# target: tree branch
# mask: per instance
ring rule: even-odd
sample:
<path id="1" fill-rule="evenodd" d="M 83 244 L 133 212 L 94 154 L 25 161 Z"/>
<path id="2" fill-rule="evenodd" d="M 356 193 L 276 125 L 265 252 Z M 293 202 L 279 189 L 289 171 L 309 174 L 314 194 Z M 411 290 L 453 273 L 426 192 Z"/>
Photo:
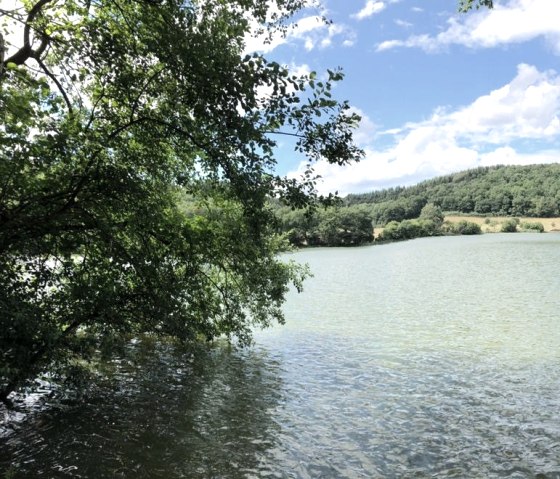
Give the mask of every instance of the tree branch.
<path id="1" fill-rule="evenodd" d="M 32 24 L 35 19 L 45 5 L 54 0 L 39 0 L 32 8 L 29 12 L 24 27 L 24 45 L 15 53 L 12 56 L 5 60 L 3 64 L 13 63 L 17 65 L 22 65 L 30 58 L 36 58 L 36 55 L 41 53 L 45 50 L 49 40 L 48 36 L 41 31 L 41 44 L 38 50 L 34 51 L 31 44 L 30 35 Z"/>
<path id="2" fill-rule="evenodd" d="M 69 111 L 70 116 L 73 116 L 73 110 L 72 105 L 66 92 L 57 78 L 51 73 L 43 62 L 38 55 L 34 54 L 32 56 L 37 62 L 45 74 L 54 82 L 62 96 L 66 104 Z"/>
<path id="3" fill-rule="evenodd" d="M 293 133 L 278 131 L 266 130 L 268 131 L 263 131 L 264 134 L 274 134 L 279 135 L 290 136 L 302 139 L 303 138 L 305 138 L 305 135 L 294 133 Z"/>
<path id="4" fill-rule="evenodd" d="M 4 68 L 4 58 L 6 49 L 5 44 L 4 38 L 1 32 L 0 33 L 0 78 L 1 80 Z"/>

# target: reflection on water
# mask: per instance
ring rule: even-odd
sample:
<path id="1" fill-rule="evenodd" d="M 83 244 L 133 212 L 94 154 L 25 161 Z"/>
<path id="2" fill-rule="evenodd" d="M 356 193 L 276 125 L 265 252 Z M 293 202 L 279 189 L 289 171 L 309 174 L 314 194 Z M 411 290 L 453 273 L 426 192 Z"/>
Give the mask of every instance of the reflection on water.
<path id="1" fill-rule="evenodd" d="M 241 352 L 216 348 L 193 359 L 160 345 L 155 354 L 131 346 L 140 367 L 123 360 L 116 366 L 117 390 L 103 389 L 84 404 L 51 408 L 24 421 L 14 433 L 0 442 L 0 468 L 15 462 L 22 477 L 319 478 L 346 478 L 457 477 L 560 478 L 560 236 L 515 234 L 464 238 L 435 238 L 357 249 L 314 249 L 295 254 L 298 260 L 309 262 L 315 275 L 302 295 L 291 296 L 286 307 L 288 325 L 257 333 L 255 347 Z"/>
<path id="2" fill-rule="evenodd" d="M 246 477 L 257 472 L 261 452 L 275 445 L 278 428 L 271 415 L 278 403 L 281 386 L 276 364 L 255 351 L 233 354 L 225 348 L 199 353 L 196 359 L 160 345 L 154 349 L 144 350 L 138 346 L 131 346 L 128 360 L 115 363 L 116 390 L 100 390 L 84 404 L 52 409 L 32 418 L 17 432 L 8 437 L 2 447 L 11 457 L 22 477 L 153 478 L 171 478 Z"/>

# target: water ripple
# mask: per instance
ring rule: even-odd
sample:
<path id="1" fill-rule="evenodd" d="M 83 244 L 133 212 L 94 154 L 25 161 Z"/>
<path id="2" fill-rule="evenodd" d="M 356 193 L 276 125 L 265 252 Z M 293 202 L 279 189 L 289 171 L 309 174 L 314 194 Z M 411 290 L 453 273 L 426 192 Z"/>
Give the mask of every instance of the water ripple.
<path id="1" fill-rule="evenodd" d="M 312 250 L 298 254 L 296 258 L 309 262 L 315 274 L 304 294 L 291 296 L 286 307 L 288 325 L 256 334 L 256 347 L 242 351 L 218 347 L 193 356 L 162 344 L 131 344 L 128 356 L 107 365 L 112 379 L 79 404 L 53 403 L 36 412 L 11 418 L 13 432 L 0 439 L 0 467 L 17 477 L 150 478 L 551 478 L 560 479 L 560 271 L 560 235 L 488 235 L 481 238 L 435 238 L 372 248 Z"/>

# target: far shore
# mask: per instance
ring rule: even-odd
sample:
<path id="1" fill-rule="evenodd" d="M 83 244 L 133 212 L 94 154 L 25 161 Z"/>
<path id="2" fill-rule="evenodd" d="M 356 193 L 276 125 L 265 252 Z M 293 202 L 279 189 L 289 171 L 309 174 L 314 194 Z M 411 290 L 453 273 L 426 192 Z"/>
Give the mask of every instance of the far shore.
<path id="1" fill-rule="evenodd" d="M 476 223 L 481 226 L 482 233 L 497 233 L 501 231 L 502 222 L 512 218 L 513 217 L 499 216 L 481 216 L 459 215 L 446 215 L 444 220 L 453 223 L 457 223 L 461 221 L 467 221 Z M 537 222 L 542 224 L 544 228 L 544 232 L 560 232 L 560 217 L 543 218 L 535 217 L 514 217 L 518 219 L 520 224 L 526 222 L 533 223 Z M 376 239 L 383 230 L 383 227 L 374 227 L 374 235 Z"/>
<path id="2" fill-rule="evenodd" d="M 487 233 L 500 232 L 502 223 L 512 217 L 498 216 L 491 217 L 475 216 L 471 216 L 467 215 L 463 216 L 455 215 L 445 216 L 445 220 L 454 223 L 465 220 L 474 222 L 480 225 L 483 233 Z M 544 228 L 544 232 L 550 232 L 555 231 L 560 232 L 560 217 L 545 218 L 517 217 L 521 223 L 519 224 L 526 222 L 533 223 L 537 222 L 542 224 Z"/>

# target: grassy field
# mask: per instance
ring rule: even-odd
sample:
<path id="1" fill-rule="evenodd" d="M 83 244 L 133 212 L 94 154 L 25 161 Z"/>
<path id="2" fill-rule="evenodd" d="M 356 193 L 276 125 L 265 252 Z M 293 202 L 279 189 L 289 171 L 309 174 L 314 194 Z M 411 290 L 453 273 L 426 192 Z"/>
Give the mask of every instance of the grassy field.
<path id="1" fill-rule="evenodd" d="M 500 232 L 502 223 L 506 220 L 512 218 L 500 216 L 493 217 L 471 216 L 447 215 L 444 220 L 453 223 L 457 223 L 464 220 L 479 224 L 483 233 L 489 233 Z M 560 232 L 560 217 L 546 218 L 538 218 L 518 217 L 520 223 L 527 222 L 533 223 L 538 222 L 542 224 L 544 228 L 544 232 Z M 384 228 L 382 227 L 374 227 L 374 237 L 377 239 Z"/>
<path id="2" fill-rule="evenodd" d="M 445 216 L 445 220 L 454 223 L 464 220 L 474 222 L 480 225 L 483 232 L 500 232 L 502 222 L 510 218 L 507 217 L 491 217 L 469 216 Z M 550 218 L 533 218 L 519 217 L 520 223 L 527 222 L 533 223 L 538 222 L 542 224 L 545 232 L 556 231 L 560 231 L 560 217 Z"/>

